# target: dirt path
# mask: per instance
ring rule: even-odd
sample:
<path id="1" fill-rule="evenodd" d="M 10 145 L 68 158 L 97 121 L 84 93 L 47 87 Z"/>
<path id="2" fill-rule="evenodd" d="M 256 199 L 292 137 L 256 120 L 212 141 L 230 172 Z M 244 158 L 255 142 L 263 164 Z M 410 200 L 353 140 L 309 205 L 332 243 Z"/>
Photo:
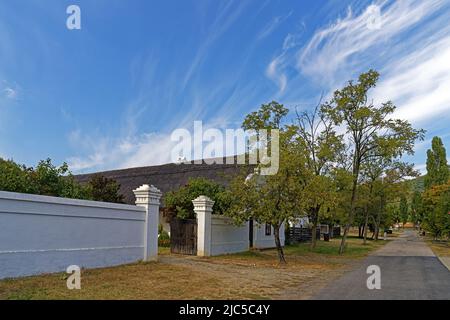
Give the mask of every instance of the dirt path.
<path id="1" fill-rule="evenodd" d="M 345 272 L 353 268 L 352 264 L 333 264 L 327 265 L 312 261 L 301 266 L 292 263 L 285 266 L 263 265 L 249 264 L 248 262 L 230 261 L 222 259 L 205 259 L 189 256 L 166 255 L 159 258 L 160 263 L 179 266 L 184 268 L 188 268 L 198 274 L 202 274 L 210 278 L 215 278 L 219 279 L 225 295 L 236 295 L 238 292 L 240 297 L 250 299 L 283 299 L 290 300 L 307 299 L 315 294 L 332 281 L 336 279 Z"/>

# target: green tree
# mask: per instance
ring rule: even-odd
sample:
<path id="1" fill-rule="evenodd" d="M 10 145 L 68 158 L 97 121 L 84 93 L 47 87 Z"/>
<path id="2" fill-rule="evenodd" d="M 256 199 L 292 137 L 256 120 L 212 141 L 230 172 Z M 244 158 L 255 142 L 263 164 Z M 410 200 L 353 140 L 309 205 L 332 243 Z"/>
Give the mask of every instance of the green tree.
<path id="1" fill-rule="evenodd" d="M 30 172 L 33 188 L 37 194 L 50 196 L 83 199 L 90 199 L 89 193 L 84 186 L 76 182 L 66 163 L 64 163 L 59 167 L 52 164 L 51 158 L 39 162 L 35 169 Z"/>
<path id="2" fill-rule="evenodd" d="M 402 194 L 400 198 L 399 211 L 401 221 L 403 225 L 403 226 L 408 222 L 409 214 L 409 208 L 408 201 L 406 195 Z"/>
<path id="3" fill-rule="evenodd" d="M 306 168 L 310 173 L 307 180 L 298 182 L 306 184 L 304 188 L 308 195 L 306 197 L 306 210 L 313 227 L 311 247 L 313 250 L 316 246 L 316 229 L 321 216 L 330 212 L 329 208 L 334 206 L 337 200 L 336 188 L 331 177 L 332 173 L 336 168 L 336 164 L 340 154 L 344 149 L 344 144 L 342 140 L 342 136 L 337 134 L 335 130 L 334 123 L 321 112 L 319 104 L 313 111 L 306 111 L 300 112 L 296 109 L 297 120 L 297 124 L 292 127 L 296 132 L 297 138 L 296 142 L 299 149 L 298 152 L 305 153 L 306 159 Z M 304 179 L 305 175 L 301 175 L 301 179 Z"/>
<path id="4" fill-rule="evenodd" d="M 164 198 L 165 205 L 168 210 L 181 218 L 194 218 L 195 216 L 194 207 L 192 201 L 201 195 L 207 196 L 215 202 L 213 209 L 213 214 L 222 214 L 228 205 L 227 202 L 230 201 L 221 195 L 225 189 L 223 186 L 213 181 L 203 178 L 190 178 L 187 184 L 176 190 L 167 193 Z"/>
<path id="5" fill-rule="evenodd" d="M 124 198 L 122 194 L 120 194 L 120 184 L 118 184 L 116 180 L 108 178 L 100 174 L 96 174 L 92 176 L 87 185 L 89 195 L 92 200 L 96 201 L 116 203 L 124 203 Z"/>
<path id="6" fill-rule="evenodd" d="M 236 224 L 240 225 L 251 219 L 257 223 L 262 224 L 270 224 L 274 230 L 274 237 L 280 263 L 286 263 L 283 249 L 280 238 L 281 228 L 288 220 L 297 216 L 303 211 L 302 203 L 305 198 L 304 193 L 303 184 L 299 184 L 299 175 L 303 172 L 299 170 L 300 160 L 295 154 L 288 150 L 285 143 L 280 142 L 280 165 L 277 175 L 262 176 L 257 173 L 253 174 L 247 176 L 243 175 L 236 177 L 231 183 L 227 192 L 227 198 L 231 200 L 229 209 L 226 211 L 226 215 L 232 217 Z M 280 140 L 286 140 L 286 133 L 280 134 Z"/>
<path id="7" fill-rule="evenodd" d="M 11 160 L 5 160 L 0 157 L 0 190 L 5 191 L 24 193 L 37 193 L 32 182 L 32 178 L 30 173 L 32 172 L 32 168 L 28 168 L 22 165 L 20 165 Z"/>
<path id="8" fill-rule="evenodd" d="M 432 234 L 435 239 L 443 237 L 449 237 L 450 235 L 450 179 L 447 183 L 439 185 L 433 186 L 426 190 L 423 195 L 424 224 L 424 228 Z"/>
<path id="9" fill-rule="evenodd" d="M 418 138 L 423 139 L 424 130 L 415 130 L 407 120 L 392 119 L 392 115 L 396 108 L 391 101 L 383 103 L 379 106 L 375 106 L 368 96 L 369 90 L 375 87 L 379 77 L 378 72 L 371 70 L 366 73 L 361 74 L 357 82 L 350 81 L 347 86 L 340 90 L 335 91 L 332 100 L 322 106 L 322 111 L 334 121 L 335 125 L 341 125 L 345 127 L 348 140 L 351 163 L 351 170 L 353 178 L 352 185 L 352 194 L 350 202 L 350 210 L 339 250 L 343 254 L 349 229 L 353 222 L 356 210 L 357 192 L 362 164 L 371 161 L 376 157 L 393 158 L 401 157 L 404 153 L 413 154 L 414 143 Z"/>
<path id="10" fill-rule="evenodd" d="M 420 224 L 423 220 L 423 209 L 422 196 L 420 192 L 419 191 L 415 191 L 412 198 L 411 205 L 411 217 L 415 225 Z"/>
<path id="11" fill-rule="evenodd" d="M 375 190 L 374 195 L 376 196 L 375 200 L 380 204 L 376 206 L 375 233 L 375 240 L 378 240 L 380 230 L 381 226 L 388 227 L 393 221 L 392 211 L 386 210 L 385 206 L 394 202 L 398 202 L 398 194 L 401 194 L 407 185 L 405 185 L 405 179 L 411 177 L 417 177 L 420 173 L 414 169 L 414 165 L 398 161 L 389 161 L 384 163 L 385 167 L 382 175 L 375 186 Z"/>
<path id="12" fill-rule="evenodd" d="M 282 127 L 282 121 L 289 111 L 284 106 L 276 102 L 271 103 L 262 105 L 259 110 L 248 115 L 242 124 L 243 129 L 248 131 L 253 130 L 257 136 L 260 129 L 279 130 L 279 168 L 276 174 L 263 176 L 259 174 L 264 164 L 258 163 L 255 173 L 247 176 L 242 175 L 233 179 L 227 192 L 227 197 L 230 201 L 230 206 L 226 212 L 227 215 L 233 218 L 236 224 L 242 224 L 251 219 L 261 224 L 271 224 L 274 230 L 274 237 L 280 263 L 286 263 L 280 239 L 281 228 L 287 220 L 294 217 L 303 211 L 299 206 L 304 198 L 302 194 L 303 190 L 300 176 L 305 173 L 304 166 L 305 160 L 302 153 L 292 143 L 296 131 L 289 127 Z M 269 139 L 268 144 L 263 148 L 270 148 L 275 141 Z M 259 151 L 253 148 L 249 148 L 249 153 Z"/>
<path id="13" fill-rule="evenodd" d="M 446 150 L 444 146 L 440 137 L 434 137 L 432 140 L 432 148 L 427 151 L 427 161 L 426 166 L 427 170 L 427 174 L 424 181 L 425 189 L 431 188 L 432 186 L 444 184 L 447 182 L 450 177 L 450 173 L 447 161 Z"/>

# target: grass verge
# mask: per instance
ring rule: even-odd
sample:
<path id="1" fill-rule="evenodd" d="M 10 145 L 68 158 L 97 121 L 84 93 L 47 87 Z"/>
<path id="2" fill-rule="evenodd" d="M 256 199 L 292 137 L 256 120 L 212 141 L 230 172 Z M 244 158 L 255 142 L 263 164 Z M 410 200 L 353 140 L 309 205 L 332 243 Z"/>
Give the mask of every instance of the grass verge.
<path id="1" fill-rule="evenodd" d="M 242 253 L 206 258 L 179 256 L 170 255 L 168 248 L 160 248 L 160 263 L 139 263 L 109 268 L 82 270 L 82 290 L 68 290 L 66 286 L 66 274 L 60 273 L 5 280 L 0 281 L 0 299 L 207 299 L 302 299 L 310 297 L 322 287 L 340 275 L 359 259 L 383 245 L 386 241 L 370 241 L 364 246 L 361 239 L 349 238 L 346 252 L 343 256 L 338 254 L 340 239 L 333 239 L 329 242 L 319 241 L 316 250 L 311 251 L 308 243 L 284 247 L 288 265 L 278 265 L 276 250 L 251 251 Z"/>

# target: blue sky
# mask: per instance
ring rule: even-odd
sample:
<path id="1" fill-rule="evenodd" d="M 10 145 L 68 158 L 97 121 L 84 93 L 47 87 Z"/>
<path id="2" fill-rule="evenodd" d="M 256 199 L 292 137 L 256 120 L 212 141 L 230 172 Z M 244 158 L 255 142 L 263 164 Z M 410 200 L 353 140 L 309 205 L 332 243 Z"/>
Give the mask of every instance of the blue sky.
<path id="1" fill-rule="evenodd" d="M 440 135 L 450 150 L 450 23 L 450 2 L 445 0 L 409 1 L 341 1 L 183 0 L 158 1 L 138 0 L 92 0 L 86 1 L 38 0 L 0 1 L 0 155 L 31 166 L 50 156 L 57 164 L 67 161 L 74 172 L 87 172 L 170 162 L 171 132 L 177 128 L 192 128 L 194 120 L 202 120 L 207 127 L 238 128 L 245 114 L 274 99 L 291 108 L 312 108 L 322 93 L 326 96 L 362 72 L 374 67 L 382 74 L 379 85 L 371 94 L 375 102 L 391 100 L 399 107 L 396 116 L 409 120 L 416 126 L 427 130 L 427 140 L 418 144 L 416 157 L 406 159 L 415 162 L 420 170 L 424 168 L 426 150 L 433 135 Z M 66 7 L 76 3 L 81 9 L 81 30 L 67 30 L 66 25 Z M 373 14 L 373 8 L 380 8 L 380 24 L 375 28 L 368 28 L 368 22 Z"/>

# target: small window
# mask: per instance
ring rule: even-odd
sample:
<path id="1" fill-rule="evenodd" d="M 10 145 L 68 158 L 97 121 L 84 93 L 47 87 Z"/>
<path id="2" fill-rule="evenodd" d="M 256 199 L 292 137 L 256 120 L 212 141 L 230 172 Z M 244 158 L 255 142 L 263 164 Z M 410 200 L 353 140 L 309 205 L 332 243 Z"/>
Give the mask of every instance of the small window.
<path id="1" fill-rule="evenodd" d="M 266 236 L 270 236 L 272 233 L 272 228 L 271 224 L 265 224 L 265 234 Z"/>

